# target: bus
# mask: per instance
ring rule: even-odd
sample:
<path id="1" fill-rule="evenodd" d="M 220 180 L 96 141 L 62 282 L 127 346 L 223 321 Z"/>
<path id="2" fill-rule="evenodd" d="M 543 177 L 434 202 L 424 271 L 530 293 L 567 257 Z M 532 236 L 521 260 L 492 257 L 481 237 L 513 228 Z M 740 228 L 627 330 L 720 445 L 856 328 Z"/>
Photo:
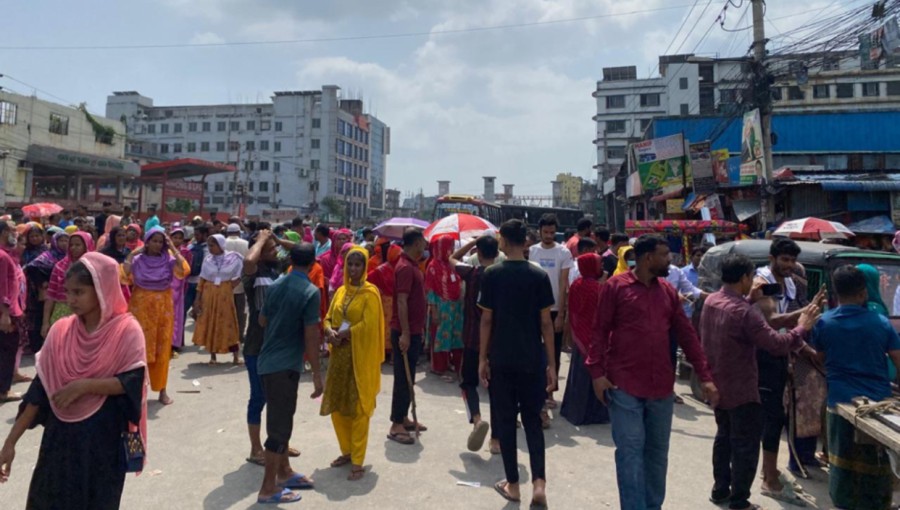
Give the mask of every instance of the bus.
<path id="1" fill-rule="evenodd" d="M 470 195 L 444 195 L 437 199 L 433 214 L 433 221 L 455 213 L 463 213 L 475 215 L 485 219 L 497 226 L 510 219 L 521 219 L 529 228 L 537 228 L 538 222 L 543 215 L 549 213 L 555 214 L 559 222 L 559 231 L 563 232 L 568 229 L 575 229 L 577 223 L 584 215 L 583 211 L 577 209 L 542 207 L 491 203 Z"/>

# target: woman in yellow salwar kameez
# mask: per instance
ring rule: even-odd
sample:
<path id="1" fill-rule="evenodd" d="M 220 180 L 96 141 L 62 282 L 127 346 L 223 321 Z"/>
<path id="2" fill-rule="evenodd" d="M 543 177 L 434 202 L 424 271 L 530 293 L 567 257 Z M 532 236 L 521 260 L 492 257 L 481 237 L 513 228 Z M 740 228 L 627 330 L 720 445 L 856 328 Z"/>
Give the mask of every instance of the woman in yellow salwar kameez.
<path id="1" fill-rule="evenodd" d="M 366 280 L 368 252 L 360 247 L 355 247 L 347 253 L 344 268 L 344 284 L 336 291 L 324 322 L 325 336 L 330 344 L 331 351 L 320 415 L 331 415 L 342 455 L 332 462 L 331 467 L 339 467 L 348 464 L 352 465 L 348 480 L 361 480 L 365 472 L 363 467 L 369 432 L 369 422 L 376 405 L 376 397 L 380 390 L 381 366 L 384 359 L 384 319 L 380 294 L 377 288 Z"/>

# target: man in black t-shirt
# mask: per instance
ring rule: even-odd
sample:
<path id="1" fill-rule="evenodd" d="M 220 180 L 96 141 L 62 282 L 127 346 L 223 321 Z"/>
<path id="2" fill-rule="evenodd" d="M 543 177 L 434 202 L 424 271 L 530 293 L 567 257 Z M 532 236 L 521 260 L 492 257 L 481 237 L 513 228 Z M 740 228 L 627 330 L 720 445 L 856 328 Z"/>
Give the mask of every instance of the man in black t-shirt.
<path id="1" fill-rule="evenodd" d="M 483 384 L 490 392 L 495 433 L 499 440 L 506 478 L 493 487 L 508 501 L 520 502 L 516 436 L 516 418 L 520 412 L 529 452 L 531 472 L 534 485 L 532 505 L 546 506 L 545 446 L 540 414 L 546 393 L 556 386 L 556 374 L 554 346 L 554 330 L 550 309 L 554 303 L 553 291 L 547 272 L 525 260 L 526 226 L 519 220 L 509 220 L 500 229 L 500 248 L 507 256 L 507 260 L 486 270 L 482 278 L 479 305 L 483 310 L 481 319 L 479 373 Z M 547 365 L 545 369 L 542 349 L 545 350 Z"/>
<path id="2" fill-rule="evenodd" d="M 618 263 L 618 250 L 629 243 L 629 239 L 626 234 L 616 233 L 611 235 L 610 240 L 609 249 L 602 254 L 602 262 L 604 272 L 611 277 L 615 271 Z"/>

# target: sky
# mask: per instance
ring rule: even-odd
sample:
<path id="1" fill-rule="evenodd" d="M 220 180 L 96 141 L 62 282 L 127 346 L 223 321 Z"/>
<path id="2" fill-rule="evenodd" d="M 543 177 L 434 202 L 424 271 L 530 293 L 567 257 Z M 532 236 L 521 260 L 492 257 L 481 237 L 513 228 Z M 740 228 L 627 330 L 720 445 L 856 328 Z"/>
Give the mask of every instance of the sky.
<path id="1" fill-rule="evenodd" d="M 388 159 L 387 188 L 437 194 L 437 180 L 450 180 L 453 193 L 481 193 L 483 175 L 497 176 L 497 184 L 514 183 L 517 195 L 551 195 L 551 182 L 560 171 L 595 180 L 596 148 L 595 99 L 591 96 L 604 67 L 636 65 L 639 77 L 657 76 L 657 57 L 666 52 L 740 57 L 749 49 L 752 31 L 726 32 L 716 22 L 727 0 L 173 0 L 138 1 L 4 0 L 0 51 L 0 87 L 72 105 L 85 101 L 91 111 L 103 113 L 110 92 L 133 89 L 163 105 L 267 102 L 274 91 L 319 89 L 324 84 L 340 85 L 345 97 L 362 97 L 368 110 L 392 127 L 392 151 Z M 767 36 L 774 38 L 819 16 L 862 5 L 866 0 L 772 0 L 767 11 Z M 750 25 L 749 0 L 733 0 L 725 13 L 726 28 L 742 28 Z M 201 44 L 311 40 L 316 42 L 191 46 Z M 44 46 L 66 47 L 61 50 L 12 49 Z M 101 47 L 93 50 L 74 50 L 72 46 Z"/>

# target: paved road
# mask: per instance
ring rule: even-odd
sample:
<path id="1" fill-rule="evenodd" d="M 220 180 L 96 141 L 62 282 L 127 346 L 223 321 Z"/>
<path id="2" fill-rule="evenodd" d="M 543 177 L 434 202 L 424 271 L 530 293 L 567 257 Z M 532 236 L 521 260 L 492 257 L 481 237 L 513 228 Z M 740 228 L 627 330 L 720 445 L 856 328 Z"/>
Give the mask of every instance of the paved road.
<path id="1" fill-rule="evenodd" d="M 316 490 L 305 493 L 303 501 L 285 508 L 339 508 L 512 509 L 490 487 L 503 476 L 502 462 L 485 451 L 471 454 L 465 447 L 469 427 L 457 387 L 429 374 L 421 366 L 418 375 L 419 417 L 430 429 L 415 446 L 403 446 L 386 440 L 392 379 L 390 366 L 385 365 L 378 407 L 372 421 L 365 478 L 358 482 L 346 482 L 347 469 L 329 469 L 329 464 L 339 453 L 329 419 L 318 415 L 318 402 L 308 399 L 313 387 L 307 375 L 302 382 L 292 444 L 303 451 L 293 466 L 316 479 Z M 176 404 L 165 408 L 152 401 L 149 410 L 149 462 L 141 477 L 128 476 L 122 507 L 126 509 L 240 509 L 254 507 L 263 468 L 243 462 L 249 451 L 245 422 L 246 400 L 249 392 L 245 369 L 228 365 L 206 366 L 207 356 L 193 348 L 171 364 L 170 390 Z M 556 508 L 618 508 L 613 447 L 609 426 L 574 427 L 558 417 L 546 433 L 549 504 Z M 676 406 L 669 466 L 667 509 L 717 508 L 707 501 L 712 481 L 710 458 L 715 425 L 711 411 L 689 398 L 686 405 Z M 40 442 L 40 430 L 28 431 L 19 444 L 12 479 L 0 488 L 3 509 L 23 509 L 28 485 Z M 814 508 L 830 508 L 826 475 L 822 471 L 804 484 Z M 15 405 L 0 405 L 0 438 L 5 438 L 16 412 Z M 523 480 L 529 479 L 524 434 L 519 431 L 520 465 Z M 768 509 L 795 508 L 758 495 L 758 481 L 753 500 Z M 456 485 L 460 482 L 478 482 L 481 488 Z M 525 501 L 530 501 L 530 486 L 522 488 Z M 688 387 L 680 384 L 677 391 L 687 393 Z M 14 389 L 25 392 L 24 384 Z M 563 374 L 569 365 L 564 361 Z"/>

